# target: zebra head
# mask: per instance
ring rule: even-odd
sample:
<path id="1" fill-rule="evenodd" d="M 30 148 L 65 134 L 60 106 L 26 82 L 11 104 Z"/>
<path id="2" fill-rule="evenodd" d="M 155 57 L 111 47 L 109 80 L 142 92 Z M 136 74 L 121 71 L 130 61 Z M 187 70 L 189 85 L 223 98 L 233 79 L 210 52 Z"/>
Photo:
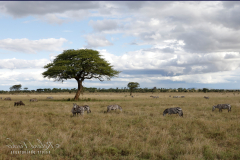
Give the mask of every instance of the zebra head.
<path id="1" fill-rule="evenodd" d="M 216 107 L 217 106 L 213 106 L 212 109 L 212 111 L 214 111 Z"/>
<path id="2" fill-rule="evenodd" d="M 165 109 L 163 113 L 163 117 L 164 116 L 168 113 L 168 109 Z"/>
<path id="3" fill-rule="evenodd" d="M 119 109 L 122 113 L 122 107 L 119 106 Z"/>
<path id="4" fill-rule="evenodd" d="M 73 108 L 76 109 L 78 105 L 74 103 L 73 104 Z"/>

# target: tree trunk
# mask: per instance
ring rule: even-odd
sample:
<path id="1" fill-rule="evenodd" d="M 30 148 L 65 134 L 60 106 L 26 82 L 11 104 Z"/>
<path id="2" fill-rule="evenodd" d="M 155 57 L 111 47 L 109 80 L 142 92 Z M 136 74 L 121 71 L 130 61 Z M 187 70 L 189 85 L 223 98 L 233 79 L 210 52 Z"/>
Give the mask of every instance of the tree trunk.
<path id="1" fill-rule="evenodd" d="M 81 80 L 77 80 L 78 84 L 78 89 L 74 98 L 76 100 L 78 100 L 82 89 L 82 81 Z"/>

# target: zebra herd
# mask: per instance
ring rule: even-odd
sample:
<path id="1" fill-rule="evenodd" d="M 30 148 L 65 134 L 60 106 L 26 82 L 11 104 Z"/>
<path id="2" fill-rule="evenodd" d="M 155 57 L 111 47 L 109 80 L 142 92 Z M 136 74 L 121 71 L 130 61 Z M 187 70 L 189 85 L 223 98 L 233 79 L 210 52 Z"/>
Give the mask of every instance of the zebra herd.
<path id="1" fill-rule="evenodd" d="M 75 103 L 73 103 L 73 107 L 71 111 L 74 117 L 75 116 L 79 114 L 82 115 L 84 114 L 84 111 L 87 111 L 87 113 L 91 113 L 90 107 L 88 105 L 80 106 Z M 111 111 L 112 110 L 118 110 L 122 111 L 122 107 L 118 105 L 114 104 L 116 105 L 109 105 L 107 108 L 107 112 Z"/>
<path id="2" fill-rule="evenodd" d="M 22 105 L 26 106 L 25 105 L 22 101 L 17 101 L 19 102 L 14 102 L 14 106 Z M 39 101 L 35 98 L 28 100 L 31 102 L 37 102 Z M 9 97 L 7 97 L 3 100 L 7 100 L 11 101 L 12 99 Z M 0 97 L 1 100 L 3 98 L 1 97 Z"/>
<path id="3" fill-rule="evenodd" d="M 84 111 L 87 111 L 87 113 L 90 113 L 91 111 L 89 106 L 88 105 L 80 106 L 74 103 L 73 102 L 73 107 L 71 111 L 73 115 L 74 116 L 79 113 L 81 115 L 83 115 Z M 173 108 L 168 108 L 163 111 L 163 116 L 165 116 L 167 114 L 171 115 L 172 114 L 177 114 L 182 117 L 183 117 L 183 112 L 181 108 L 180 107 L 177 107 Z M 231 105 L 229 104 L 219 104 L 217 105 L 212 107 L 212 111 L 214 111 L 216 107 L 217 108 L 219 109 L 219 112 L 222 112 L 222 109 L 228 109 L 228 112 L 231 111 Z M 111 110 L 118 110 L 122 111 L 122 107 L 118 105 L 114 104 L 116 105 L 109 105 L 107 108 L 107 112 L 109 112 Z"/>
<path id="4" fill-rule="evenodd" d="M 73 107 L 71 111 L 73 115 L 74 116 L 79 114 L 82 115 L 83 115 L 85 110 L 87 113 L 91 113 L 90 107 L 88 105 L 80 106 L 75 103 L 73 103 Z M 183 117 L 183 112 L 181 108 L 180 107 L 177 107 L 173 108 L 168 108 L 163 111 L 163 116 L 165 116 L 167 114 L 177 114 L 182 117 Z M 214 111 L 217 107 L 219 110 L 219 112 L 222 112 L 223 109 L 227 109 L 229 113 L 230 111 L 231 113 L 231 105 L 229 104 L 220 104 L 212 106 L 212 111 Z M 108 112 L 112 110 L 118 110 L 122 111 L 122 107 L 118 105 L 114 104 L 115 105 L 111 105 L 107 106 L 107 112 Z M 19 105 L 26 105 L 21 101 L 17 101 L 19 102 L 14 102 L 14 106 Z M 39 101 L 35 98 L 28 100 L 31 102 L 37 102 Z M 173 96 L 173 98 L 184 98 L 184 96 Z M 7 100 L 11 101 L 11 98 L 9 97 L 7 97 L 3 100 Z M 160 98 L 157 96 L 151 96 L 149 97 L 156 98 Z M 47 97 L 47 99 L 53 99 L 53 97 Z M 209 97 L 204 96 L 205 99 L 209 99 Z M 1 97 L 0 97 L 1 100 L 3 98 Z M 171 97 L 170 95 L 169 97 Z"/>
<path id="5" fill-rule="evenodd" d="M 73 107 L 71 111 L 74 117 L 77 113 L 78 116 L 78 114 L 83 115 L 85 110 L 86 111 L 88 112 L 86 113 L 91 113 L 90 107 L 88 105 L 80 106 L 74 103 L 73 102 Z"/>

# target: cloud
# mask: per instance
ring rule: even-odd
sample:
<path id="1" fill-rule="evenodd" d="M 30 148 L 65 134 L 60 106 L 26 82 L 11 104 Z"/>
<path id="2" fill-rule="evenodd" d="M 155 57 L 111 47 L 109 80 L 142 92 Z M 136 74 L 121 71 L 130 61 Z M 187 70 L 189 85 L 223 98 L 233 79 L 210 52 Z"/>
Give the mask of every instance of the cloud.
<path id="1" fill-rule="evenodd" d="M 129 52 L 121 56 L 116 56 L 110 53 L 105 50 L 99 50 L 103 57 L 108 61 L 117 69 L 123 71 L 124 74 L 136 75 L 143 74 L 148 74 L 166 76 L 186 75 L 212 73 L 226 71 L 231 71 L 235 70 L 239 67 L 240 61 L 240 54 L 235 52 L 216 53 L 212 53 L 200 55 L 196 54 L 178 52 L 169 54 L 170 53 L 163 52 L 164 49 L 153 48 L 148 50 L 140 50 L 132 52 Z"/>
<path id="2" fill-rule="evenodd" d="M 93 28 L 95 30 L 100 32 L 106 30 L 111 30 L 116 29 L 118 25 L 116 20 L 102 20 L 92 21 L 92 19 L 89 23 Z"/>
<path id="3" fill-rule="evenodd" d="M 46 64 L 50 63 L 50 61 L 46 59 L 30 60 L 18 59 L 12 58 L 14 59 L 1 59 L 0 62 L 0 69 L 24 69 L 39 68 L 43 68 Z"/>
<path id="4" fill-rule="evenodd" d="M 109 41 L 102 35 L 86 35 L 85 38 L 87 43 L 88 44 L 83 47 L 88 48 L 94 48 L 107 46 L 114 45 Z"/>
<path id="5" fill-rule="evenodd" d="M 62 2 L 64 1 L 58 2 L 49 2 L 51 1 L 46 2 L 42 2 L 38 1 L 39 2 L 1 2 L 0 5 L 0 11 L 6 14 L 8 14 L 12 16 L 17 18 L 20 17 L 36 15 L 39 16 L 44 16 L 48 14 L 63 13 L 69 11 L 76 11 L 90 9 L 99 8 L 99 2 L 84 1 L 80 2 L 73 2 L 75 1 L 69 2 Z"/>
<path id="6" fill-rule="evenodd" d="M 117 37 L 120 39 L 114 42 L 117 50 L 121 42 L 128 45 L 136 45 L 125 47 L 138 48 L 130 52 L 125 52 L 117 56 L 110 53 L 106 50 L 99 50 L 103 56 L 117 69 L 123 71 L 118 81 L 126 82 L 131 80 L 152 83 L 162 81 L 167 81 L 210 84 L 219 83 L 229 83 L 238 78 L 234 74 L 238 75 L 240 58 L 239 54 L 240 46 L 240 21 L 238 17 L 240 13 L 240 3 L 236 2 L 218 2 L 214 1 L 210 2 L 165 2 L 161 1 L 157 2 L 152 1 L 134 2 L 115 2 L 108 1 L 104 2 L 0 2 L 0 13 L 17 18 L 32 16 L 36 19 L 52 24 L 60 24 L 85 19 L 88 25 L 92 28 L 92 32 L 84 36 L 86 44 L 84 48 L 95 48 L 111 46 L 114 39 L 108 41 L 108 37 Z M 0 48 L 18 52 L 31 53 L 35 53 L 39 51 L 59 51 L 63 43 L 67 41 L 65 38 L 55 39 L 32 40 L 24 39 L 6 39 L 0 40 Z M 18 60 L 0 60 L 0 67 L 12 69 L 19 68 L 25 69 L 29 66 L 37 68 L 37 62 Z M 46 61 L 43 61 L 38 65 L 40 66 Z M 144 49 L 139 49 L 144 45 Z M 146 45 L 151 46 L 146 49 Z M 55 57 L 52 55 L 51 60 Z"/>
<path id="7" fill-rule="evenodd" d="M 0 40 L 0 48 L 3 49 L 12 51 L 17 52 L 29 53 L 30 54 L 35 53 L 41 51 L 60 51 L 62 50 L 61 46 L 62 46 L 64 42 L 66 42 L 68 41 L 64 38 L 55 39 L 55 38 L 44 39 L 36 40 L 30 40 L 26 38 L 20 39 L 11 39 L 10 38 L 6 39 Z"/>

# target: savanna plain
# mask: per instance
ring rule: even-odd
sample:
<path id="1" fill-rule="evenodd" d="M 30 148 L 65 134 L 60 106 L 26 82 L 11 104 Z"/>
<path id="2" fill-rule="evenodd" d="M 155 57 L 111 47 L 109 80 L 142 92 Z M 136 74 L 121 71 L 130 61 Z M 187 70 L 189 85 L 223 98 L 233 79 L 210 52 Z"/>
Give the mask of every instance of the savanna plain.
<path id="1" fill-rule="evenodd" d="M 133 97 L 129 96 L 129 93 L 85 93 L 81 95 L 79 101 L 71 101 L 75 94 L 63 93 L 40 93 L 11 95 L 9 94 L 1 94 L 0 107 L 0 159 L 62 159 L 107 159 L 111 160 L 116 159 L 167 159 L 206 160 L 217 159 L 240 159 L 240 93 L 233 93 L 178 93 L 133 93 Z M 84 115 L 72 116 L 71 110 L 74 102 L 80 105 L 89 105 L 92 112 L 88 114 L 84 111 Z M 163 116 L 163 111 L 167 108 L 173 107 L 180 107 L 183 111 L 183 118 L 176 115 L 169 115 Z M 232 112 L 224 111 L 219 113 L 218 108 L 212 113 L 212 105 L 228 103 L 232 106 Z M 112 111 L 106 114 L 107 105 L 118 104 L 123 108 L 122 112 L 118 111 Z M 14 102 L 22 100 L 25 106 L 14 106 Z M 39 102 L 28 102 L 32 98 L 37 98 Z M 13 101 L 8 101 L 2 100 L 7 97 L 11 97 Z M 12 151 L 29 151 L 17 154 Z M 185 96 L 185 98 L 171 98 L 174 96 Z M 203 96 L 209 96 L 211 99 L 204 99 Z M 160 98 L 151 98 L 151 94 Z M 51 95 L 54 99 L 45 99 Z M 35 150 L 35 154 L 28 153 Z M 37 153 L 40 151 L 48 151 L 43 153 Z"/>

